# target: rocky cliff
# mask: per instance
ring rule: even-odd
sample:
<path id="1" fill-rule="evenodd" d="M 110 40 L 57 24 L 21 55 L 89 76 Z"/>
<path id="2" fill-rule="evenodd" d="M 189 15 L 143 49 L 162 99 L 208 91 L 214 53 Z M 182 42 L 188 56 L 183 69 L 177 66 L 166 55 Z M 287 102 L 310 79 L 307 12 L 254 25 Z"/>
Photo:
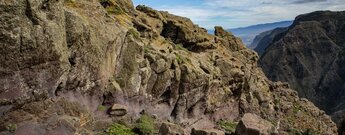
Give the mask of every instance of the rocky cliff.
<path id="1" fill-rule="evenodd" d="M 284 32 L 289 28 L 287 27 L 280 27 L 282 28 L 277 28 L 272 30 L 261 33 L 255 37 L 254 41 L 252 42 L 251 46 L 255 46 L 255 49 L 254 49 L 258 54 L 260 56 L 264 53 L 265 49 L 271 44 L 275 36 Z"/>
<path id="2" fill-rule="evenodd" d="M 329 114 L 345 109 L 344 102 L 345 104 L 345 96 L 344 92 L 345 88 L 345 71 L 343 67 L 345 66 L 344 60 L 345 34 L 345 12 L 340 12 L 320 11 L 298 16 L 292 26 L 285 32 L 276 36 L 273 42 L 266 50 L 260 59 L 260 63 L 267 76 L 274 81 L 285 81 L 289 83 L 292 88 L 296 89 L 301 97 L 305 97 L 312 101 L 319 107 L 324 110 Z M 341 119 L 337 117 L 334 119 L 340 126 Z"/>
<path id="3" fill-rule="evenodd" d="M 325 113 L 306 100 L 298 97 L 296 92 L 290 89 L 287 84 L 277 83 L 269 81 L 257 65 L 258 57 L 256 53 L 244 47 L 240 39 L 225 31 L 220 27 L 215 27 L 215 35 L 209 35 L 206 30 L 194 24 L 187 18 L 172 15 L 166 12 L 157 11 L 145 6 L 133 7 L 132 2 L 128 0 L 64 0 L 0 0 L 0 64 L 0 134 L 117 134 L 121 133 L 132 134 L 131 127 L 136 127 L 133 132 L 143 134 L 153 134 L 158 132 L 158 127 L 160 134 L 172 134 L 235 133 L 235 128 L 237 134 L 284 134 L 314 131 L 319 134 L 336 134 L 337 130 L 335 125 Z"/>

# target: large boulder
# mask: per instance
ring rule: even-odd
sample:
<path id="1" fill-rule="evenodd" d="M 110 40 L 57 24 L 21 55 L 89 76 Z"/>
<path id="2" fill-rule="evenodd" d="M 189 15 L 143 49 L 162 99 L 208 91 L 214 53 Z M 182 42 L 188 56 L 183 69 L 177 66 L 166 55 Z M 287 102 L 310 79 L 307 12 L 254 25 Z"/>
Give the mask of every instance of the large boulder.
<path id="1" fill-rule="evenodd" d="M 254 114 L 250 113 L 246 113 L 242 118 L 236 128 L 236 134 L 239 135 L 268 135 L 272 132 L 273 126 L 269 121 L 265 120 L 258 116 Z"/>
<path id="2" fill-rule="evenodd" d="M 159 134 L 162 135 L 185 135 L 184 130 L 178 125 L 170 123 L 162 123 L 162 124 L 159 130 Z"/>
<path id="3" fill-rule="evenodd" d="M 127 114 L 128 110 L 127 106 L 119 104 L 114 104 L 111 108 L 109 113 L 112 115 L 117 116 L 123 116 Z"/>

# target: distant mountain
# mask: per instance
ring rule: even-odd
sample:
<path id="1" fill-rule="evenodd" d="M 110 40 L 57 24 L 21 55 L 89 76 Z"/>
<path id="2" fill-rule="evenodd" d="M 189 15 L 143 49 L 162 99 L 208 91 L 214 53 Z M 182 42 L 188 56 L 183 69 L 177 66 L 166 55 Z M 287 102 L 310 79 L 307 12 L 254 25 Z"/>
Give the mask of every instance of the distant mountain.
<path id="1" fill-rule="evenodd" d="M 288 30 L 275 36 L 272 42 L 265 50 L 260 59 L 260 64 L 267 77 L 274 81 L 279 81 L 288 82 L 291 86 L 293 88 L 298 91 L 299 95 L 306 98 L 311 101 L 317 106 L 333 116 L 333 120 L 337 123 L 341 134 L 345 134 L 345 65 L 345 11 L 339 12 L 323 11 L 320 11 L 298 16 Z"/>
<path id="2" fill-rule="evenodd" d="M 254 50 L 261 56 L 265 50 L 272 42 L 275 36 L 284 32 L 288 30 L 288 27 L 280 27 L 275 29 L 263 32 L 256 36 L 250 46 L 247 47 L 251 48 L 255 48 Z"/>
<path id="3" fill-rule="evenodd" d="M 228 30 L 230 31 L 236 36 L 241 38 L 244 44 L 248 47 L 252 49 L 253 49 L 257 46 L 250 46 L 253 41 L 255 37 L 256 36 L 261 33 L 267 31 L 272 30 L 279 27 L 286 27 L 290 26 L 293 22 L 294 21 L 283 21 L 279 22 L 270 23 L 254 25 L 251 26 L 238 28 L 230 29 Z"/>

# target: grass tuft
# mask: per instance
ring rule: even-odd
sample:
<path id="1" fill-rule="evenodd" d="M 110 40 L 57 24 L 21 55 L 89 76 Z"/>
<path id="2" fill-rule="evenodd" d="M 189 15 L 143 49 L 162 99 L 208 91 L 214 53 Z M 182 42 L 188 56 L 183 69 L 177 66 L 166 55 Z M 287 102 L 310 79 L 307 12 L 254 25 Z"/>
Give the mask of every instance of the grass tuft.
<path id="1" fill-rule="evenodd" d="M 111 14 L 120 15 L 125 13 L 121 7 L 117 4 L 116 3 L 114 0 L 99 0 L 100 4 L 104 7 L 109 14 Z"/>
<path id="2" fill-rule="evenodd" d="M 100 104 L 97 108 L 98 111 L 106 111 L 107 108 L 105 106 L 101 105 Z"/>
<path id="3" fill-rule="evenodd" d="M 218 126 L 224 130 L 228 133 L 235 133 L 236 128 L 237 124 L 237 123 L 229 121 L 227 121 L 221 120 L 217 122 Z"/>
<path id="4" fill-rule="evenodd" d="M 138 121 L 137 124 L 136 128 L 137 128 L 140 133 L 141 134 L 145 135 L 149 135 L 153 134 L 155 129 L 154 124 L 154 119 L 147 115 L 142 115 Z"/>
<path id="5" fill-rule="evenodd" d="M 120 125 L 122 124 L 114 123 L 116 124 L 112 124 L 106 131 L 106 134 L 109 135 L 136 135 L 132 130 L 132 129 L 125 126 L 126 125 Z"/>
<path id="6" fill-rule="evenodd" d="M 187 51 L 189 50 L 185 48 L 185 46 L 184 48 L 182 44 L 176 44 L 175 47 L 176 50 L 182 50 Z"/>
<path id="7" fill-rule="evenodd" d="M 128 33 L 128 34 L 133 36 L 133 38 L 138 39 L 140 36 L 139 32 L 135 29 L 133 28 L 131 29 L 129 29 L 127 33 Z"/>
<path id="8" fill-rule="evenodd" d="M 9 124 L 6 126 L 6 130 L 12 133 L 14 133 L 17 129 L 17 125 L 15 124 Z"/>

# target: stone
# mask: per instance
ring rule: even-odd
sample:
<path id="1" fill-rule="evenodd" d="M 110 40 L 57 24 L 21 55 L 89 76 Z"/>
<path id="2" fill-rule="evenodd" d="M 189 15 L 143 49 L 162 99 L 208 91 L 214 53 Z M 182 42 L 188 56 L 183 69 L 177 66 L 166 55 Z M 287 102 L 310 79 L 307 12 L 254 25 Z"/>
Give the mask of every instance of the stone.
<path id="1" fill-rule="evenodd" d="M 157 74 L 160 73 L 161 73 L 167 70 L 167 63 L 164 59 L 160 59 L 156 61 L 155 62 L 151 67 Z"/>
<path id="2" fill-rule="evenodd" d="M 192 135 L 225 135 L 225 132 L 219 130 L 213 129 L 199 129 L 193 128 L 191 134 Z"/>
<path id="3" fill-rule="evenodd" d="M 237 135 L 270 135 L 271 131 L 272 133 L 273 125 L 268 121 L 263 119 L 255 114 L 249 113 L 244 114 L 244 115 L 239 123 L 236 128 L 236 131 L 235 131 Z"/>
<path id="4" fill-rule="evenodd" d="M 119 104 L 114 104 L 111 108 L 109 112 L 111 115 L 116 116 L 123 116 L 127 114 L 128 112 L 128 110 L 127 106 Z"/>
<path id="5" fill-rule="evenodd" d="M 187 135 L 183 132 L 185 131 L 178 125 L 170 123 L 162 123 L 161 127 L 159 129 L 159 134 L 162 135 Z"/>

